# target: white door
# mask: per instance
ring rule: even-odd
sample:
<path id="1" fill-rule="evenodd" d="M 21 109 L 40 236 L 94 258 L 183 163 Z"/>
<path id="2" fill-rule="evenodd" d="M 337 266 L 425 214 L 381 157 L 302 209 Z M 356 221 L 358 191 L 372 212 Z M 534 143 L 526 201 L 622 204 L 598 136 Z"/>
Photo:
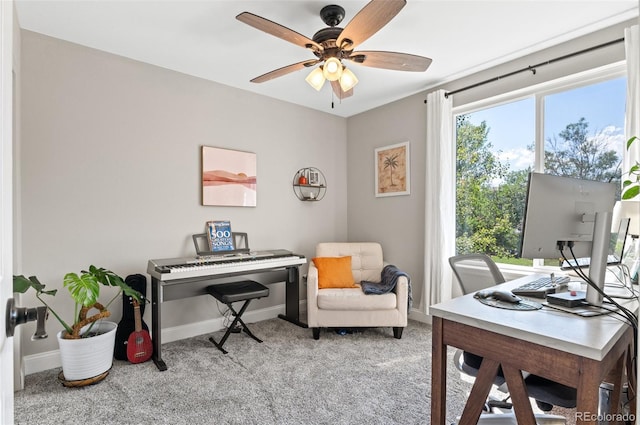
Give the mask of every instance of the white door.
<path id="1" fill-rule="evenodd" d="M 12 232 L 12 133 L 13 115 L 12 111 L 13 95 L 12 83 L 13 55 L 13 2 L 2 0 L 0 6 L 0 157 L 0 304 L 0 424 L 12 424 L 14 416 L 13 411 L 13 338 L 7 338 L 5 330 L 7 300 L 12 296 Z"/>

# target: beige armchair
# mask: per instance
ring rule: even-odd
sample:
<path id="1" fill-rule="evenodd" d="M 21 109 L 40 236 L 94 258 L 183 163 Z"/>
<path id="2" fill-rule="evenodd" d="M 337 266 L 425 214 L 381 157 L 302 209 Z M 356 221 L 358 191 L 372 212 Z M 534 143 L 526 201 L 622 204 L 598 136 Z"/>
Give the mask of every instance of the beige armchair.
<path id="1" fill-rule="evenodd" d="M 354 287 L 341 287 L 319 288 L 318 269 L 312 260 L 309 264 L 307 283 L 307 307 L 308 325 L 312 330 L 314 339 L 319 339 L 321 327 L 393 327 L 394 338 L 400 339 L 404 328 L 407 324 L 409 292 L 409 279 L 405 276 L 398 277 L 393 291 L 377 295 L 366 295 L 360 285 L 360 281 L 380 282 L 382 270 L 386 264 L 383 259 L 382 246 L 377 243 L 319 243 L 316 247 L 316 257 L 351 257 L 351 274 L 355 283 Z"/>

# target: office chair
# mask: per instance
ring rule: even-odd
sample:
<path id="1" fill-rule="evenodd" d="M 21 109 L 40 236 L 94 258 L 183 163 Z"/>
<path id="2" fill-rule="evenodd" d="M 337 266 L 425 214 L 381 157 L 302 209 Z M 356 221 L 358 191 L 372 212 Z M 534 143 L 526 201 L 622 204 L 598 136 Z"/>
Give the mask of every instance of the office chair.
<path id="1" fill-rule="evenodd" d="M 459 283 L 464 295 L 483 289 L 500 284 L 506 281 L 500 270 L 492 259 L 484 254 L 467 254 L 450 257 L 449 262 L 455 276 Z M 576 408 L 576 389 L 569 387 L 535 375 L 529 375 L 524 378 L 529 396 L 535 400 L 539 409 L 548 413 L 554 406 L 569 408 Z M 482 361 L 482 357 L 465 352 L 457 356 L 462 361 L 457 367 L 470 376 L 476 376 Z M 493 383 L 499 387 L 505 383 L 501 368 Z"/>
<path id="2" fill-rule="evenodd" d="M 490 257 L 484 254 L 466 254 L 452 257 L 449 258 L 449 262 L 461 288 L 464 295 L 481 290 L 502 283 L 506 281 L 496 264 Z M 478 261 L 485 263 L 482 265 L 478 265 Z"/>

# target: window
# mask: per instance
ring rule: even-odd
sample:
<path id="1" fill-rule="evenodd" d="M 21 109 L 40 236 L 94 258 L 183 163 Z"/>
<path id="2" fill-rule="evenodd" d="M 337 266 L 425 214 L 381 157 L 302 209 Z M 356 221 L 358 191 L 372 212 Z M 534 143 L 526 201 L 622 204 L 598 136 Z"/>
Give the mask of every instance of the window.
<path id="1" fill-rule="evenodd" d="M 456 199 L 456 250 L 458 254 L 481 252 L 491 255 L 496 262 L 530 266 L 531 260 L 517 258 L 523 216 L 527 177 L 530 170 L 595 180 L 620 182 L 622 156 L 624 152 L 624 123 L 626 79 L 622 71 L 617 68 L 604 74 L 576 77 L 497 99 L 486 101 L 479 105 L 457 108 L 456 113 L 457 180 Z"/>

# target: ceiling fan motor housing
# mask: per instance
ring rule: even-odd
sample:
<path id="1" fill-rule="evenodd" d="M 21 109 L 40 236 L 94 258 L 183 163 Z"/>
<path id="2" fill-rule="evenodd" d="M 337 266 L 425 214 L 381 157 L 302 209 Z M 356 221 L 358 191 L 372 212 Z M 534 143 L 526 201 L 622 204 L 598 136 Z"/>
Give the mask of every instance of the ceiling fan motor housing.
<path id="1" fill-rule="evenodd" d="M 344 29 L 336 26 L 344 19 L 345 13 L 345 9 L 338 5 L 329 5 L 322 8 L 320 12 L 321 18 L 325 24 L 329 26 L 316 32 L 313 37 L 312 40 L 321 45 L 322 45 L 325 50 L 323 54 L 317 55 L 325 59 L 328 57 L 342 57 L 341 46 L 336 46 L 336 41 Z"/>
<path id="2" fill-rule="evenodd" d="M 324 23 L 331 27 L 335 27 L 344 19 L 345 15 L 345 9 L 338 5 L 329 5 L 322 8 L 320 12 L 320 16 Z"/>
<path id="3" fill-rule="evenodd" d="M 343 30 L 343 28 L 337 27 L 327 27 L 316 32 L 313 37 L 312 40 L 319 44 L 323 45 L 323 47 L 332 47 L 330 46 L 325 46 L 325 44 L 333 44 L 335 47 L 335 42 Z M 329 41 L 333 43 L 325 43 Z"/>

